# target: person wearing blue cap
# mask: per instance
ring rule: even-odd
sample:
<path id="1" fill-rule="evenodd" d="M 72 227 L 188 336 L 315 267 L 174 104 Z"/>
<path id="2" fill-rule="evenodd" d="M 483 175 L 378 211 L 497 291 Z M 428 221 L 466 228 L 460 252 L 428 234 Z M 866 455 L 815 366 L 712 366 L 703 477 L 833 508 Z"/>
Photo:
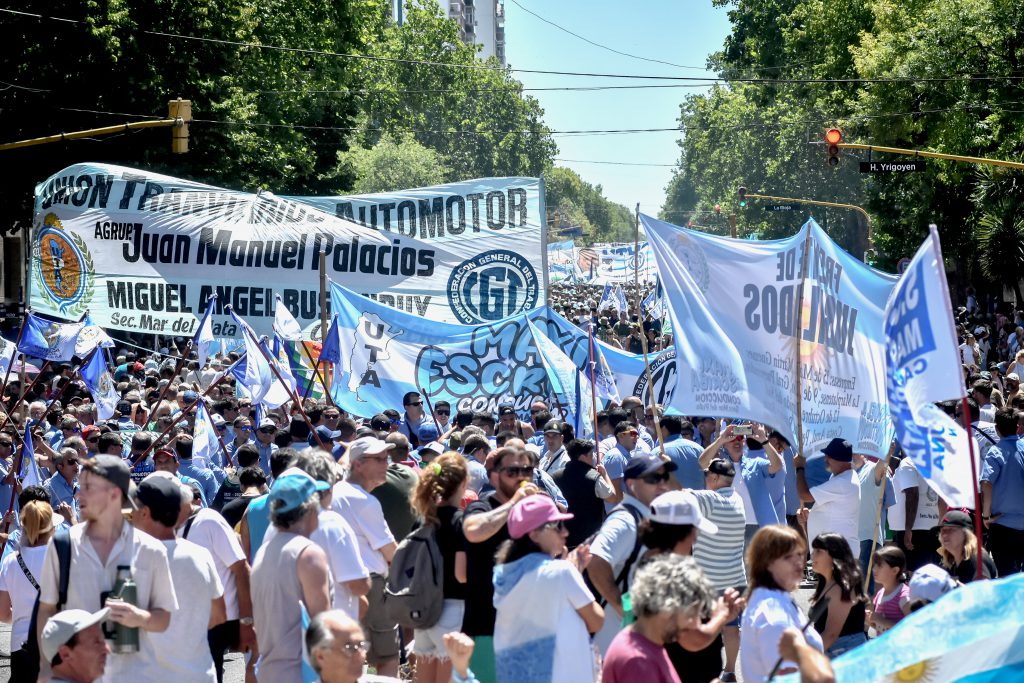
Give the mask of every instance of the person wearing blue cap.
<path id="1" fill-rule="evenodd" d="M 850 443 L 840 438 L 833 438 L 821 452 L 825 455 L 827 466 L 832 476 L 828 481 L 812 488 L 808 487 L 804 470 L 806 463 L 804 457 L 799 453 L 793 458 L 797 473 L 797 486 L 802 502 L 815 504 L 810 511 L 803 509 L 800 516 L 806 520 L 807 537 L 812 540 L 822 533 L 831 532 L 839 534 L 845 538 L 851 549 L 859 548 L 858 526 L 859 520 L 860 492 L 859 482 L 852 468 L 853 448 Z"/>
<path id="2" fill-rule="evenodd" d="M 251 587 L 255 629 L 259 636 L 260 657 L 257 678 L 259 682 L 302 681 L 303 604 L 310 618 L 332 607 L 332 590 L 329 563 L 326 553 L 308 537 L 317 529 L 320 503 L 317 493 L 331 487 L 325 482 L 317 482 L 310 475 L 293 468 L 277 479 L 269 495 L 270 516 L 274 529 L 257 552 L 252 570 Z"/>

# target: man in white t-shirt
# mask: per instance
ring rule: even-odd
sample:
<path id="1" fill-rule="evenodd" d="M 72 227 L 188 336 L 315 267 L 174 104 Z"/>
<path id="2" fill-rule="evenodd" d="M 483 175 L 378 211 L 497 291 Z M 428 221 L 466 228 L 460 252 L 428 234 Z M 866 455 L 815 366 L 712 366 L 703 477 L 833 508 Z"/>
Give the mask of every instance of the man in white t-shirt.
<path id="1" fill-rule="evenodd" d="M 937 550 L 940 544 L 938 536 L 939 515 L 938 496 L 917 471 L 909 457 L 904 457 L 893 474 L 893 485 L 896 503 L 888 508 L 888 523 L 893 532 L 895 543 L 906 555 L 908 571 L 915 571 L 924 565 L 938 561 Z"/>
<path id="2" fill-rule="evenodd" d="M 368 597 L 368 609 L 363 619 L 363 625 L 370 643 L 367 659 L 381 675 L 396 676 L 398 672 L 399 648 L 397 623 L 388 617 L 383 607 L 383 592 L 389 566 L 397 545 L 384 517 L 381 502 L 369 493 L 385 482 L 389 462 L 388 453 L 394 446 L 374 437 L 361 437 L 350 444 L 347 453 L 350 463 L 350 469 L 347 480 L 338 482 L 333 489 L 332 509 L 340 514 L 355 532 L 361 557 L 371 576 L 371 587 Z"/>
<path id="3" fill-rule="evenodd" d="M 135 492 L 137 509 L 133 516 L 134 526 L 162 542 L 166 549 L 176 594 L 182 596 L 186 604 L 173 613 L 167 631 L 151 635 L 156 651 L 156 667 L 164 679 L 176 683 L 208 683 L 215 678 L 213 661 L 207 639 L 206 630 L 221 623 L 225 620 L 224 590 L 209 551 L 192 542 L 175 538 L 175 527 L 186 519 L 191 510 L 192 490 L 167 472 L 155 472 L 139 483 Z"/>
<path id="4" fill-rule="evenodd" d="M 338 482 L 334 459 L 324 451 L 312 449 L 299 454 L 292 467 L 285 474 L 295 471 L 305 472 L 315 480 L 325 482 L 332 487 L 318 493 L 322 508 L 318 516 L 318 527 L 309 538 L 321 547 L 327 554 L 334 583 L 332 608 L 341 610 L 354 620 L 358 620 L 368 604 L 366 597 L 371 587 L 370 573 L 360 555 L 358 539 L 354 530 L 345 519 L 331 508 L 333 498 L 333 486 Z"/>
<path id="5" fill-rule="evenodd" d="M 206 549 L 212 556 L 217 573 L 224 588 L 224 597 L 226 612 L 225 621 L 209 630 L 208 639 L 219 683 L 223 680 L 225 654 L 229 651 L 250 653 L 249 668 L 253 670 L 257 657 L 257 645 L 253 621 L 250 588 L 251 569 L 237 535 L 220 513 L 208 508 L 194 506 L 191 518 L 177 530 L 180 536 Z"/>
<path id="6" fill-rule="evenodd" d="M 808 487 L 805 474 L 806 459 L 799 453 L 793 458 L 797 476 L 797 486 L 802 502 L 815 504 L 808 512 L 806 508 L 801 510 L 801 515 L 806 521 L 808 541 L 812 541 L 821 533 L 831 532 L 841 534 L 847 541 L 855 558 L 859 551 L 858 527 L 860 499 L 860 485 L 852 468 L 853 450 L 851 443 L 836 437 L 821 451 L 825 455 L 826 465 L 832 476 L 826 482 L 812 488 Z"/>

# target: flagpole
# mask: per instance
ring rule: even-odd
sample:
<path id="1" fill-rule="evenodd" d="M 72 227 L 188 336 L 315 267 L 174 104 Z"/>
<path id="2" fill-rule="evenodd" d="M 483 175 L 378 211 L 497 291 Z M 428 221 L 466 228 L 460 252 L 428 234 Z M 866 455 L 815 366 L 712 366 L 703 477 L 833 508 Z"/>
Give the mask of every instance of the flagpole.
<path id="1" fill-rule="evenodd" d="M 187 357 L 191 352 L 193 344 L 193 340 L 189 338 L 185 351 L 180 356 L 174 370 L 172 377 L 178 377 L 181 370 Z M 154 410 L 165 398 L 171 384 L 173 380 L 169 380 L 163 388 L 155 401 L 147 406 L 147 410 L 151 415 Z"/>
<path id="2" fill-rule="evenodd" d="M 243 335 L 249 335 L 255 343 L 272 371 L 280 383 L 287 389 L 288 385 L 284 380 L 282 374 L 277 366 L 277 362 L 269 353 L 262 342 L 254 337 L 254 334 L 246 324 L 242 326 Z M 326 446 L 317 434 L 303 407 L 296 391 L 293 388 L 289 393 L 296 409 L 298 410 L 313 436 L 322 449 L 329 453 L 333 450 Z M 228 304 L 224 309 L 230 312 L 234 309 Z"/>
<path id="3" fill-rule="evenodd" d="M 46 406 L 46 414 L 48 414 L 50 409 L 63 395 L 72 382 L 71 378 L 68 378 L 68 381 L 62 386 L 54 397 L 54 398 L 49 401 Z"/>
<path id="4" fill-rule="evenodd" d="M 423 387 L 419 387 L 419 390 L 425 401 L 428 409 L 430 413 L 439 436 L 440 438 L 441 432 L 440 427 L 437 421 L 431 401 L 429 395 Z"/>
<path id="5" fill-rule="evenodd" d="M 149 454 L 156 448 L 162 438 L 168 434 L 175 425 L 177 421 L 172 419 L 170 423 L 156 437 L 147 449 L 140 454 L 139 457 L 133 460 L 130 467 L 133 468 L 147 458 Z M 196 400 L 183 409 L 180 414 L 185 415 L 199 404 L 218 384 L 218 382 L 211 382 L 209 386 L 196 398 Z M 243 355 L 226 369 L 222 377 L 227 376 L 230 372 L 245 356 Z"/>
<path id="6" fill-rule="evenodd" d="M 5 414 L 3 419 L 0 423 L 0 430 L 4 427 L 10 419 L 10 412 L 14 411 L 20 403 L 22 403 L 33 387 L 38 383 L 39 379 L 51 363 L 48 359 L 39 370 L 39 371 L 32 383 L 27 386 L 19 398 L 14 403 L 10 411 Z M 23 358 L 22 362 L 24 368 L 24 354 L 22 354 Z"/>
<path id="7" fill-rule="evenodd" d="M 876 511 L 876 515 L 871 549 L 864 581 L 864 593 L 868 595 L 868 590 L 872 577 L 873 557 L 876 551 L 880 534 L 878 533 L 881 523 L 881 518 L 884 502 L 886 490 L 884 477 L 888 475 L 888 469 L 891 457 L 896 447 L 897 443 L 894 438 L 884 460 L 883 480 L 880 489 L 879 497 Z"/>
<path id="8" fill-rule="evenodd" d="M 7 518 L 13 511 L 14 504 L 17 499 L 17 493 L 18 475 L 21 469 L 23 463 L 25 446 L 24 438 L 22 438 L 22 447 L 12 464 L 11 474 L 13 474 L 13 480 L 11 484 L 11 498 L 4 518 L 3 533 L 5 537 L 2 544 L 0 544 L 0 556 L 6 547 L 9 538 L 8 534 L 10 527 L 10 522 Z"/>
<path id="9" fill-rule="evenodd" d="M 304 342 L 301 338 L 297 342 L 312 366 L 317 379 L 324 390 L 326 399 L 331 406 L 336 407 L 332 397 L 324 379 L 321 375 L 319 368 L 320 363 L 318 359 L 315 363 L 310 353 Z M 304 398 L 306 398 L 311 390 L 313 382 L 311 377 Z"/>
<path id="10" fill-rule="evenodd" d="M 595 343 L 593 335 L 593 321 L 591 320 L 588 325 L 588 334 L 589 342 L 588 347 L 591 382 L 592 404 L 592 416 L 594 424 L 595 460 L 597 464 L 601 464 L 600 443 L 600 435 L 598 429 L 597 403 L 596 388 L 596 360 L 594 351 L 595 347 Z"/>
<path id="11" fill-rule="evenodd" d="M 649 360 L 646 334 L 643 328 L 643 317 L 641 307 L 638 280 L 639 248 L 639 203 L 637 203 L 635 218 L 636 222 L 635 239 L 634 270 L 638 316 L 640 320 L 641 344 L 645 367 L 647 389 L 649 393 L 652 416 L 654 422 L 657 441 L 662 459 L 667 459 L 664 443 L 660 430 L 660 420 L 658 412 Z"/>
<path id="12" fill-rule="evenodd" d="M 809 268 L 809 254 L 811 239 L 811 231 L 808 225 L 807 234 L 805 239 L 800 272 L 800 282 L 798 286 L 798 312 L 796 346 L 796 361 L 794 365 L 796 372 L 796 380 L 794 384 L 796 391 L 796 425 L 798 449 L 798 453 L 802 458 L 804 454 L 804 444 L 802 422 L 802 364 L 801 342 L 804 318 L 803 310 L 806 275 Z"/>
<path id="13" fill-rule="evenodd" d="M 29 312 L 27 312 L 23 315 L 21 324 L 15 343 L 15 347 L 12 353 L 10 362 L 5 373 L 2 385 L 0 385 L 0 396 L 3 396 L 7 386 L 8 380 L 18 352 L 18 347 L 22 339 L 24 330 L 26 325 Z M 22 363 L 24 366 L 24 357 Z"/>

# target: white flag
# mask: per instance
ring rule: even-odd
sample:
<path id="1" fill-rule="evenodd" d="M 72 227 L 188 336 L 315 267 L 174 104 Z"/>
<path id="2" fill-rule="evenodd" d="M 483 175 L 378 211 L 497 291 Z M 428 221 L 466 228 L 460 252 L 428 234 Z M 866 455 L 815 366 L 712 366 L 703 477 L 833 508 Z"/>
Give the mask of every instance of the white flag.
<path id="1" fill-rule="evenodd" d="M 951 507 L 974 507 L 974 479 L 971 468 L 969 439 L 966 431 L 934 403 L 965 396 L 951 307 L 937 232 L 933 227 L 931 233 L 919 249 L 890 297 L 885 310 L 885 334 L 887 346 L 887 391 L 890 412 L 898 441 L 920 474 Z"/>
<path id="2" fill-rule="evenodd" d="M 273 329 L 274 333 L 282 340 L 291 341 L 301 341 L 302 337 L 302 330 L 299 324 L 284 304 L 280 296 L 277 296 Z"/>

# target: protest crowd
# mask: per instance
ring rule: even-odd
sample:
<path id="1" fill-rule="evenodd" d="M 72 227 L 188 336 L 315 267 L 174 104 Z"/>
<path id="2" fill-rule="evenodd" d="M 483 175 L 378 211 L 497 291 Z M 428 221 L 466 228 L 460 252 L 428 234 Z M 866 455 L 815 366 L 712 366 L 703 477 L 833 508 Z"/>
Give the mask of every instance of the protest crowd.
<path id="1" fill-rule="evenodd" d="M 756 682 L 798 671 L 804 681 L 833 681 L 830 661 L 890 629 L 914 611 L 969 582 L 1017 573 L 1024 562 L 1024 413 L 1024 313 L 981 304 L 971 289 L 957 314 L 967 402 L 941 406 L 972 431 L 981 459 L 982 509 L 948 509 L 893 441 L 885 459 L 869 459 L 838 437 L 818 452 L 801 455 L 777 427 L 703 415 L 681 416 L 633 395 L 597 406 L 595 439 L 579 438 L 558 406 L 537 400 L 521 413 L 511 403 L 477 412 L 414 391 L 378 415 L 348 415 L 310 377 L 306 394 L 273 409 L 252 401 L 249 388 L 228 370 L 240 360 L 238 351 L 214 354 L 200 365 L 192 344 L 170 338 L 158 353 L 120 344 L 108 351 L 116 401 L 107 420 L 80 376 L 83 361 L 47 363 L 38 373 L 9 372 L 4 385 L 0 453 L 3 559 L 0 565 L 0 618 L 12 624 L 11 681 L 223 681 L 226 654 L 243 653 L 247 680 L 265 683 L 415 680 L 425 683 Z M 650 294 L 626 287 L 627 311 L 600 305 L 600 288 L 565 283 L 552 291 L 551 306 L 612 346 L 639 353 L 633 339 L 645 333 L 651 353 L 671 346 L 671 336 L 648 310 L 641 319 L 633 302 Z M 808 616 L 791 597 L 799 588 L 814 589 Z M 977 538 L 973 516 L 981 514 L 985 534 Z"/>

